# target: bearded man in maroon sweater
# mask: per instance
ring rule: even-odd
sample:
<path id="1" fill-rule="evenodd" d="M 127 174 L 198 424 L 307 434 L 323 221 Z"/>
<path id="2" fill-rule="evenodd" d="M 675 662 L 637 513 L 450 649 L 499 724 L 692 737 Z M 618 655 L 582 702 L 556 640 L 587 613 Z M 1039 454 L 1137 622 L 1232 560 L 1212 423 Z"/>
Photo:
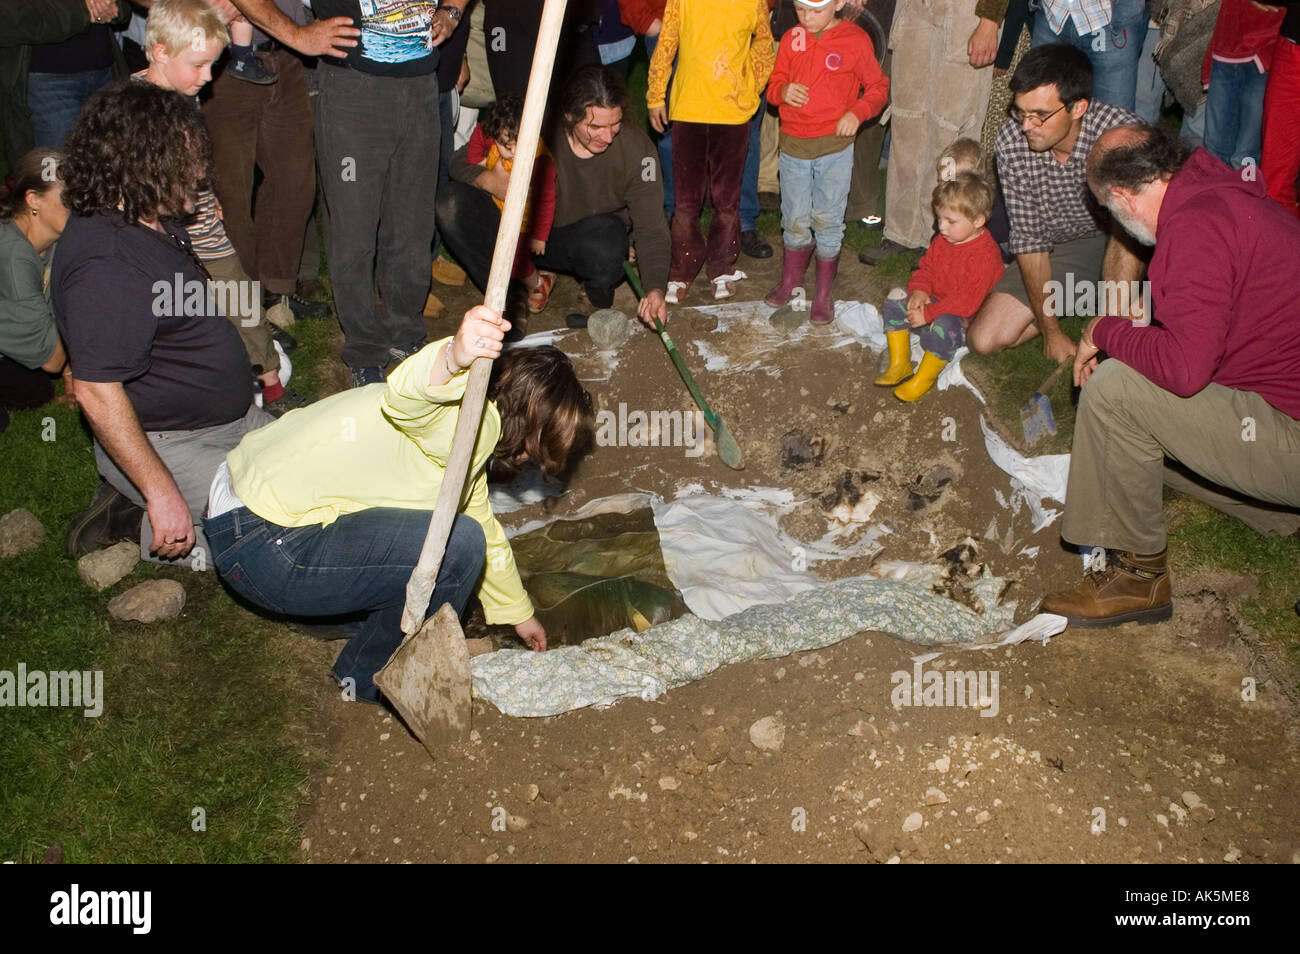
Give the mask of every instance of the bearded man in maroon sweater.
<path id="1" fill-rule="evenodd" d="M 1092 627 L 1170 619 L 1172 606 L 1161 489 L 1165 483 L 1208 502 L 1267 534 L 1292 534 L 1300 527 L 1300 221 L 1266 196 L 1265 185 L 1150 126 L 1121 126 L 1102 134 L 1088 156 L 1088 180 L 1093 193 L 1127 231 L 1154 250 L 1149 271 L 1154 322 L 1146 327 L 1118 317 L 1098 317 L 1086 327 L 1076 356 L 1075 379 L 1083 388 L 1076 422 L 1062 535 L 1068 542 L 1110 550 L 1101 570 L 1094 568 L 1076 588 L 1044 597 L 1041 610 L 1066 616 L 1072 625 Z M 1099 350 L 1110 358 L 1098 365 Z"/>

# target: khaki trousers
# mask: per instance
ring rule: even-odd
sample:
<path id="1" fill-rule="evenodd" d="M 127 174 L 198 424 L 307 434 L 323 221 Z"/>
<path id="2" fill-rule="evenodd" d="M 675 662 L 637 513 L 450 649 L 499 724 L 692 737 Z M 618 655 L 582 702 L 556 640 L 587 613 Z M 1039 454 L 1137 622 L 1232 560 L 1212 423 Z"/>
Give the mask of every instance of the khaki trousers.
<path id="1" fill-rule="evenodd" d="M 992 79 L 992 68 L 971 69 L 966 52 L 967 42 L 976 23 L 975 0 L 900 0 L 890 35 L 891 71 L 892 136 L 887 179 L 885 237 L 907 247 L 927 247 L 935 231 L 930 197 L 937 182 L 935 166 L 941 152 L 958 137 L 980 138 Z"/>
<path id="2" fill-rule="evenodd" d="M 1258 394 L 1211 384 L 1187 399 L 1176 396 L 1116 359 L 1104 361 L 1082 390 L 1075 427 L 1062 536 L 1071 543 L 1153 554 L 1167 546 L 1162 507 L 1162 487 L 1166 483 L 1238 518 L 1265 535 L 1287 535 L 1300 528 L 1300 422 L 1270 405 Z M 1167 457 L 1182 467 L 1168 466 Z"/>
<path id="3" fill-rule="evenodd" d="M 275 349 L 269 324 L 264 320 L 260 288 L 246 273 L 237 254 L 206 261 L 204 265 L 212 281 L 221 285 L 217 300 L 238 332 L 249 357 L 250 365 L 260 366 L 263 372 L 278 371 L 280 367 L 279 354 Z"/>

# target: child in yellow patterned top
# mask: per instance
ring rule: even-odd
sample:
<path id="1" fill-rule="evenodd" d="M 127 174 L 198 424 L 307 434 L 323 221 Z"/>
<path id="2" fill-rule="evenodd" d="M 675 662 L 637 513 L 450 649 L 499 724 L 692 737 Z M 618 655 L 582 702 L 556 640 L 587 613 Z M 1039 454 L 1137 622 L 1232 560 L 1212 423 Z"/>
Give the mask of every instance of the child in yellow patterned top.
<path id="1" fill-rule="evenodd" d="M 647 96 L 650 124 L 660 133 L 670 120 L 673 125 L 673 171 L 675 206 L 671 228 L 673 248 L 666 301 L 679 302 L 703 265 L 713 285 L 715 300 L 733 296 L 736 281 L 748 276 L 734 268 L 740 245 L 739 196 L 748 143 L 748 125 L 776 60 L 766 0 L 668 0 L 658 43 L 650 63 Z M 707 245 L 699 223 L 706 185 L 710 190 L 713 209 Z M 676 59 L 671 105 L 666 105 L 666 89 Z"/>

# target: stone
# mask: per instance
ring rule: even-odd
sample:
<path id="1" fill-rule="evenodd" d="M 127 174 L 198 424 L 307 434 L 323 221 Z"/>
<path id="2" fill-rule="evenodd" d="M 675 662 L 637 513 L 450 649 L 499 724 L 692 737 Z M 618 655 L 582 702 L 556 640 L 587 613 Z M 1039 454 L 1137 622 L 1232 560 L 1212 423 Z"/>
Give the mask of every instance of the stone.
<path id="1" fill-rule="evenodd" d="M 797 309 L 790 304 L 786 304 L 777 308 L 769 317 L 769 321 L 774 328 L 788 334 L 800 327 L 803 323 L 808 313 L 806 309 Z"/>
<path id="2" fill-rule="evenodd" d="M 917 812 L 913 812 L 906 817 L 902 824 L 902 831 L 907 832 L 914 832 L 921 829 L 924 823 L 921 813 Z"/>
<path id="3" fill-rule="evenodd" d="M 783 746 L 785 735 L 785 728 L 782 722 L 776 716 L 766 716 L 753 723 L 749 730 L 749 737 L 752 744 L 760 750 L 770 752 L 780 752 Z"/>
<path id="4" fill-rule="evenodd" d="M 561 792 L 561 787 L 559 781 L 553 778 L 545 778 L 537 785 L 539 795 L 543 800 L 550 803 L 554 803 Z"/>
<path id="5" fill-rule="evenodd" d="M 928 806 L 940 805 L 948 802 L 948 799 L 944 792 L 937 788 L 932 786 L 927 789 L 924 799 L 924 804 Z"/>
<path id="6" fill-rule="evenodd" d="M 77 562 L 77 574 L 83 582 L 97 591 L 102 591 L 114 585 L 125 577 L 134 569 L 140 558 L 140 548 L 137 543 L 125 541 L 109 547 L 85 554 Z"/>
<path id="7" fill-rule="evenodd" d="M 860 820 L 853 824 L 853 832 L 858 839 L 868 851 L 874 853 L 876 839 L 873 838 L 870 828 L 867 822 Z"/>
<path id="8" fill-rule="evenodd" d="M 605 351 L 616 350 L 627 341 L 630 335 L 630 322 L 622 312 L 614 309 L 599 309 L 588 318 L 587 331 L 597 349 Z"/>
<path id="9" fill-rule="evenodd" d="M 536 784 L 529 784 L 526 788 L 525 794 L 527 801 L 531 803 L 536 800 L 540 793 L 540 787 Z"/>
<path id="10" fill-rule="evenodd" d="M 157 579 L 141 583 L 112 599 L 108 605 L 108 612 L 116 619 L 150 623 L 172 618 L 179 615 L 185 604 L 185 591 L 182 585 L 176 581 Z"/>
<path id="11" fill-rule="evenodd" d="M 1181 800 L 1188 810 L 1196 810 L 1197 808 L 1204 807 L 1204 802 L 1194 791 L 1184 791 L 1181 796 Z"/>
<path id="12" fill-rule="evenodd" d="M 45 531 L 39 520 L 29 511 L 23 508 L 18 508 L 0 517 L 0 557 L 11 557 L 36 548 L 43 539 Z"/>
<path id="13" fill-rule="evenodd" d="M 991 813 L 986 810 L 981 810 L 975 817 L 974 821 L 976 826 L 981 826 L 987 823 L 991 820 Z"/>
<path id="14" fill-rule="evenodd" d="M 693 746 L 692 751 L 695 758 L 706 766 L 720 762 L 728 753 L 730 749 L 730 742 L 723 727 L 714 727 L 701 732 Z"/>
<path id="15" fill-rule="evenodd" d="M 940 773 L 946 773 L 950 770 L 951 764 L 951 760 L 949 756 L 945 755 L 936 760 L 933 764 L 933 768 Z"/>
<path id="16" fill-rule="evenodd" d="M 506 823 L 507 830 L 513 833 L 518 833 L 527 829 L 530 824 L 529 819 L 522 815 L 507 814 Z"/>
<path id="17" fill-rule="evenodd" d="M 680 787 L 680 783 L 678 779 L 672 776 L 664 776 L 659 779 L 658 783 L 662 791 L 675 791 Z"/>

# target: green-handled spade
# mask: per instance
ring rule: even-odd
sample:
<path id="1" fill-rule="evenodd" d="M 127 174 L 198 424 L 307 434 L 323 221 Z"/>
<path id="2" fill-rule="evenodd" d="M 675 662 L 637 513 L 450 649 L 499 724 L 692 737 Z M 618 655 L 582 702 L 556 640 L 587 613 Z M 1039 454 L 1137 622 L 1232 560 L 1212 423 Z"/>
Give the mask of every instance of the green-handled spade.
<path id="1" fill-rule="evenodd" d="M 731 469 L 742 470 L 744 465 L 740 447 L 720 416 L 713 411 L 705 399 L 662 323 L 655 316 L 654 321 L 655 327 L 673 362 L 712 431 L 719 459 Z M 644 291 L 635 272 L 629 262 L 624 262 L 624 269 L 633 290 L 639 299 L 644 297 Z"/>

